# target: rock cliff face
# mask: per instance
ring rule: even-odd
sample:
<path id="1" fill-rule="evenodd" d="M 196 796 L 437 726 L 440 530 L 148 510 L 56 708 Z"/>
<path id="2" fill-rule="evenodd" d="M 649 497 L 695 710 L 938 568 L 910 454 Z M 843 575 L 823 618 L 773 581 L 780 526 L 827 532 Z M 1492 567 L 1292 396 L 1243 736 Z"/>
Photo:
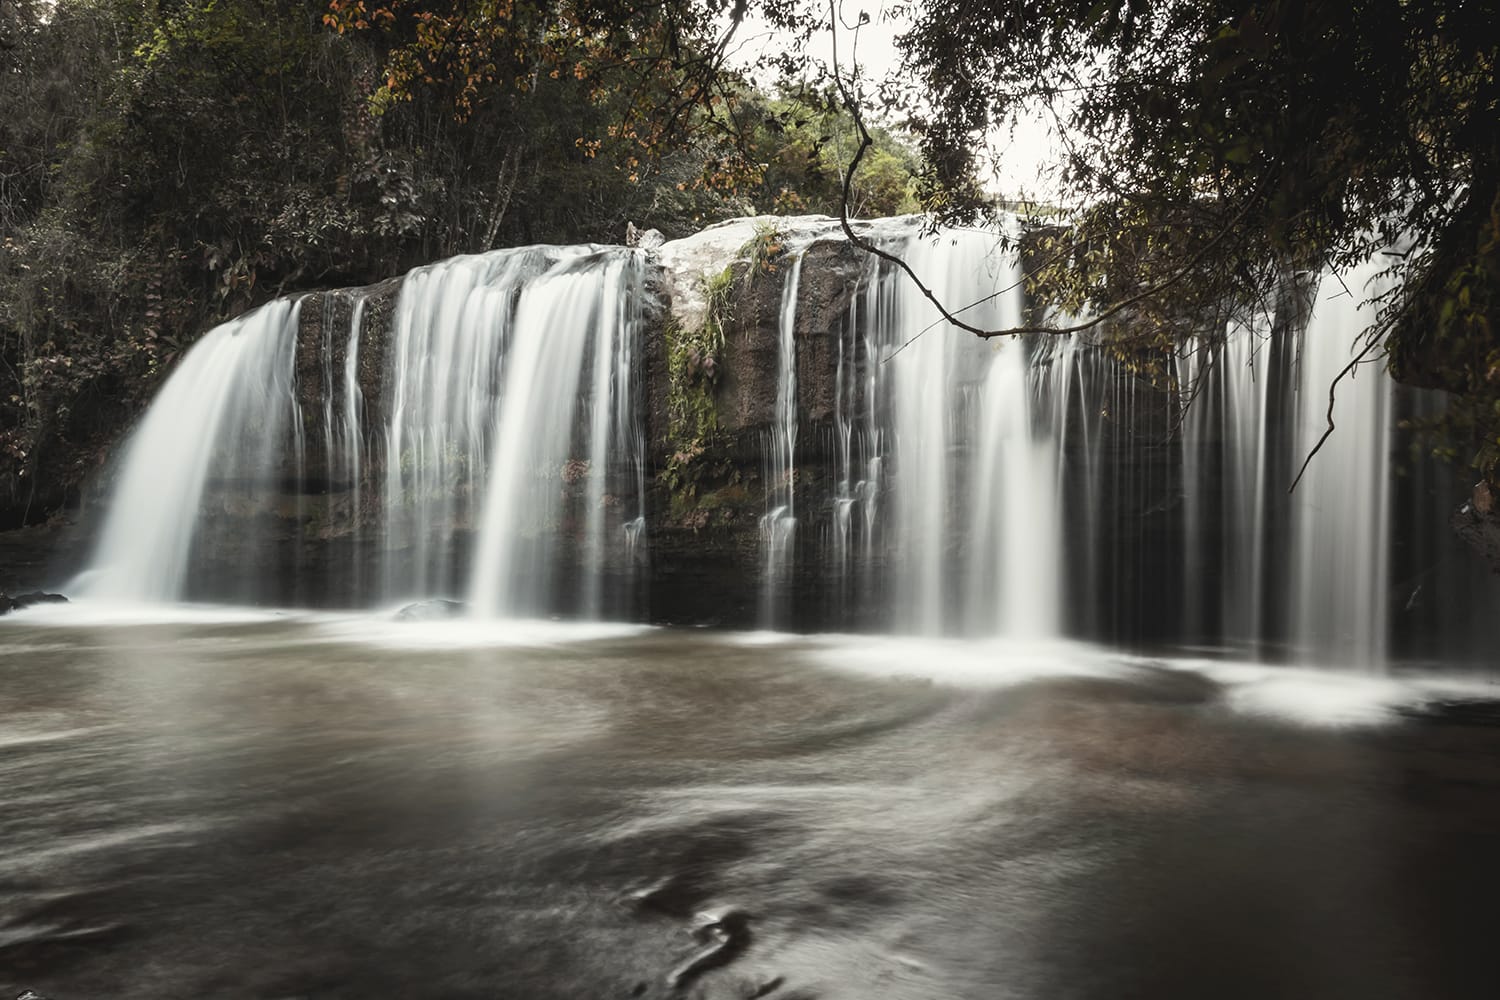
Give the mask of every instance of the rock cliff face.
<path id="1" fill-rule="evenodd" d="M 760 520 L 767 511 L 767 439 L 775 419 L 780 360 L 779 329 L 784 284 L 793 256 L 802 256 L 794 330 L 798 423 L 796 502 L 807 524 L 827 523 L 832 496 L 829 452 L 840 362 L 856 363 L 849 336 L 850 305 L 868 279 L 866 257 L 844 239 L 834 220 L 818 217 L 787 219 L 769 217 L 731 222 L 663 247 L 659 256 L 671 330 L 701 330 L 707 322 L 719 325 L 715 378 L 707 389 L 716 427 L 679 478 L 666 473 L 694 435 L 675 425 L 668 411 L 673 379 L 665 356 L 647 370 L 651 478 L 648 526 L 650 559 L 649 602 L 654 617 L 749 626 L 757 621 L 763 547 Z M 798 551 L 786 596 L 793 623 L 807 628 L 830 619 L 828 568 L 805 543 Z M 668 337 L 652 337 L 649 355 L 667 350 Z M 716 287 L 720 303 L 709 303 Z"/>

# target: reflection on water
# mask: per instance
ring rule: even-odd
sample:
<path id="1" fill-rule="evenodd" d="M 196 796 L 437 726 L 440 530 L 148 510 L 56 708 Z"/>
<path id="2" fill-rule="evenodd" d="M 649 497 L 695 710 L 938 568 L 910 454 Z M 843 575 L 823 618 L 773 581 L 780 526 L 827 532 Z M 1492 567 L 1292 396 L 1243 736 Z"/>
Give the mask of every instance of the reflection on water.
<path id="1" fill-rule="evenodd" d="M 367 619 L 269 616 L 148 622 L 51 613 L 9 619 L 0 632 L 0 997 L 31 988 L 58 1000 L 109 997 L 769 998 L 773 999 L 1493 997 L 1489 904 L 1500 892 L 1500 731 L 1483 711 L 1437 716 L 1420 705 L 1467 689 L 1114 656 L 1081 646 L 1010 646 L 625 629 L 585 632 L 545 623 L 482 633 L 439 622 L 406 627 Z"/>

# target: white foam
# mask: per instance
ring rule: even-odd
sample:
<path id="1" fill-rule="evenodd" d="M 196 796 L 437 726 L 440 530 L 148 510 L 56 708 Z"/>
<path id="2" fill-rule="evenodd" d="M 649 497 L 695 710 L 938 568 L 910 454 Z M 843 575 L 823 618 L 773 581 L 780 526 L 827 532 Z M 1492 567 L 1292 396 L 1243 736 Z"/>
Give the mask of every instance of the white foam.
<path id="1" fill-rule="evenodd" d="M 376 616 L 320 617 L 314 620 L 315 627 L 325 635 L 337 639 L 399 649 L 475 648 L 513 646 L 556 646 L 632 637 L 652 631 L 652 626 L 630 623 L 558 621 L 541 619 L 475 619 L 458 617 L 421 621 L 399 620 L 388 613 Z"/>
<path id="2" fill-rule="evenodd" d="M 1432 701 L 1455 698 L 1500 698 L 1500 686 L 1471 679 L 1432 674 L 1376 675 L 1301 666 L 1183 658 L 1154 661 L 1158 666 L 1196 673 L 1222 686 L 1221 703 L 1237 713 L 1304 725 L 1339 727 L 1380 725 L 1400 720 L 1402 710 L 1418 708 Z"/>
<path id="3" fill-rule="evenodd" d="M 1085 643 L 1062 640 L 972 640 L 905 637 L 837 636 L 808 636 L 813 647 L 806 655 L 812 662 L 832 668 L 881 677 L 920 677 L 958 686 L 1000 687 L 1051 678 L 1074 677 L 1125 677 L 1137 669 L 1115 653 Z"/>
<path id="4" fill-rule="evenodd" d="M 80 599 L 64 603 L 39 604 L 14 611 L 0 619 L 21 624 L 36 624 L 78 626 L 156 625 L 163 624 L 233 624 L 284 620 L 307 616 L 305 612 L 285 609 L 206 604 L 142 603 Z"/>

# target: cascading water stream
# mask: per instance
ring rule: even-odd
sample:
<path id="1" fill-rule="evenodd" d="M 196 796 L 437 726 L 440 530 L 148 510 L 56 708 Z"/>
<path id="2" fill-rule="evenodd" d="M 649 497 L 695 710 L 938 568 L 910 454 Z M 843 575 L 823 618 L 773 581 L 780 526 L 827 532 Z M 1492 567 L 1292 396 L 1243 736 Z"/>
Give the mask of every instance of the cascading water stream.
<path id="1" fill-rule="evenodd" d="M 1215 605 L 1207 608 L 1203 588 L 1188 588 L 1185 626 L 1197 634 L 1215 634 L 1255 655 L 1271 628 L 1266 607 L 1268 568 L 1267 507 L 1274 489 L 1286 489 L 1278 470 L 1272 468 L 1267 410 L 1273 381 L 1286 376 L 1273 368 L 1272 332 L 1264 326 L 1231 322 L 1222 338 L 1186 347 L 1180 359 L 1179 378 L 1195 394 L 1184 414 L 1183 441 L 1184 480 L 1193 486 L 1185 494 L 1186 577 L 1197 581 L 1216 575 L 1221 580 Z M 1193 539 L 1213 539 L 1217 544 L 1192 544 Z"/>
<path id="2" fill-rule="evenodd" d="M 1312 295 L 1310 315 L 1301 295 L 1290 288 L 1280 297 L 1283 316 L 1231 323 L 1224 336 L 1185 349 L 1178 372 L 1194 396 L 1184 415 L 1182 440 L 1185 493 L 1184 577 L 1203 584 L 1188 591 L 1185 628 L 1188 635 L 1211 638 L 1254 656 L 1273 654 L 1304 662 L 1376 669 L 1386 660 L 1391 621 L 1392 412 L 1394 387 L 1375 350 L 1337 385 L 1333 434 L 1311 455 L 1326 429 L 1330 387 L 1367 343 L 1363 335 L 1375 318 L 1372 281 L 1382 265 L 1374 260 L 1348 275 L 1324 275 Z M 1293 490 L 1292 484 L 1306 459 L 1307 469 Z"/>
<path id="3" fill-rule="evenodd" d="M 763 551 L 763 577 L 760 618 L 764 626 L 773 627 L 786 617 L 780 605 L 789 572 L 797 523 L 795 500 L 795 457 L 798 428 L 797 417 L 797 361 L 795 337 L 798 294 L 803 257 L 799 254 L 794 256 L 784 281 L 778 321 L 778 372 L 774 422 L 767 435 L 765 476 L 767 510 L 759 522 Z"/>
<path id="4" fill-rule="evenodd" d="M 364 512 L 362 498 L 364 491 L 363 461 L 364 457 L 363 424 L 364 400 L 359 381 L 359 348 L 367 299 L 363 295 L 356 297 L 351 310 L 343 376 L 343 410 L 340 437 L 337 450 L 330 448 L 329 457 L 331 465 L 336 461 L 335 456 L 342 459 L 340 471 L 348 485 L 349 506 L 348 515 L 352 547 L 357 553 L 362 539 Z M 351 589 L 357 594 L 362 588 L 360 560 L 355 559 L 349 568 Z"/>
<path id="5" fill-rule="evenodd" d="M 841 467 L 832 507 L 835 559 L 849 561 L 853 510 L 864 512 L 865 563 L 878 545 L 890 558 L 887 601 L 901 629 L 930 635 L 956 629 L 972 634 L 1043 638 L 1058 634 L 1063 569 L 1053 481 L 1057 460 L 1055 429 L 1044 424 L 1033 382 L 1028 343 L 1021 339 L 994 345 L 950 329 L 920 289 L 904 275 L 876 262 L 867 274 L 867 293 L 856 299 L 850 327 L 866 331 L 870 372 L 863 387 L 841 376 L 835 423 Z M 952 232 L 930 242 L 901 233 L 892 243 L 942 301 L 962 310 L 966 321 L 983 328 L 1004 329 L 1021 325 L 1021 271 L 1013 256 L 996 252 L 994 238 L 978 232 Z M 875 497 L 890 493 L 889 513 L 876 510 Z M 864 451 L 863 479 L 856 479 L 855 450 Z M 855 397 L 865 396 L 865 412 L 852 413 Z"/>
<path id="6" fill-rule="evenodd" d="M 469 595 L 474 615 L 485 616 L 538 613 L 548 607 L 557 555 L 558 524 L 565 511 L 566 486 L 583 481 L 584 501 L 580 600 L 585 615 L 599 612 L 599 579 L 604 569 L 606 507 L 619 508 L 619 498 L 606 493 L 613 443 L 621 438 L 614 426 L 630 388 L 630 344 L 636 332 L 631 318 L 620 306 L 639 282 L 635 256 L 612 255 L 598 271 L 589 261 L 563 261 L 525 286 L 518 301 L 493 432 L 489 481 Z M 586 448 L 574 450 L 577 428 L 588 429 Z M 630 532 L 623 517 L 615 529 L 622 539 Z M 593 366 L 589 383 L 582 383 L 586 361 Z M 592 386 L 580 405 L 580 384 Z"/>
<path id="7" fill-rule="evenodd" d="M 1046 438 L 1036 433 L 1035 398 L 1024 342 L 1011 341 L 996 354 L 985 381 L 971 507 L 975 527 L 968 593 L 975 596 L 968 604 L 969 630 L 981 634 L 994 631 L 1012 638 L 1046 638 L 1059 634 L 1063 560 L 1059 548 L 1055 487 L 1056 450 Z M 1002 322 L 1019 325 L 1019 315 L 1001 318 Z"/>
<path id="8" fill-rule="evenodd" d="M 643 547 L 644 463 L 635 355 L 641 306 L 640 254 L 626 249 L 534 247 L 459 258 L 418 269 L 405 278 L 393 308 L 380 399 L 373 409 L 361 378 L 369 292 L 326 296 L 308 368 L 298 369 L 300 305 L 280 300 L 210 332 L 187 354 L 131 439 L 93 567 L 74 589 L 84 597 L 170 602 L 198 594 L 256 600 L 266 582 L 303 576 L 302 544 L 283 545 L 295 562 L 264 561 L 236 515 L 273 532 L 305 534 L 312 514 L 320 538 L 343 540 L 328 573 L 355 583 L 346 590 L 359 595 L 366 543 L 373 547 L 385 601 L 462 594 L 467 579 L 473 613 L 483 616 L 561 611 L 592 617 L 619 610 Z M 224 543 L 209 578 L 193 565 L 205 538 Z M 304 461 L 304 413 L 323 457 L 310 469 Z M 367 511 L 365 483 L 378 488 Z M 605 593 L 605 572 L 619 584 Z M 347 306 L 347 327 L 336 319 Z"/>
<path id="9" fill-rule="evenodd" d="M 520 287 L 546 264 L 547 254 L 542 247 L 450 259 L 412 272 L 404 280 L 394 317 L 387 382 L 383 507 L 387 549 L 404 552 L 403 558 L 385 560 L 384 591 L 388 600 L 406 600 L 457 592 L 461 570 L 455 565 L 462 555 L 452 547 L 457 535 L 471 530 L 484 485 L 493 406 L 498 394 L 509 341 L 513 303 Z"/>

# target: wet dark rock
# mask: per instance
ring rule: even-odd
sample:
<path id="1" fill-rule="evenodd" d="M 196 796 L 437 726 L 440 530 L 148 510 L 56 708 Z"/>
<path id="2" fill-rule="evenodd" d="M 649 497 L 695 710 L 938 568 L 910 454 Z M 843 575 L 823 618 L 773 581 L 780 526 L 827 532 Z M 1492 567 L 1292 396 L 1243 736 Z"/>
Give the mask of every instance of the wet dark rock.
<path id="1" fill-rule="evenodd" d="M 1400 710 L 1407 717 L 1430 724 L 1466 726 L 1500 727 L 1500 699 L 1452 699 L 1432 701 Z"/>
<path id="2" fill-rule="evenodd" d="M 744 952 L 750 943 L 749 914 L 738 908 L 730 907 L 720 910 L 703 912 L 696 915 L 692 932 L 694 938 L 706 945 L 669 973 L 668 984 L 678 990 L 685 989 L 706 972 L 728 964 Z"/>
<path id="3" fill-rule="evenodd" d="M 408 605 L 399 610 L 395 616 L 397 620 L 410 621 L 425 621 L 449 619 L 459 617 L 465 612 L 466 606 L 463 602 L 449 599 L 431 599 Z"/>
<path id="4" fill-rule="evenodd" d="M 748 1000 L 759 1000 L 770 995 L 784 984 L 786 978 L 778 975 L 760 984 L 754 991 L 749 994 Z"/>
<path id="5" fill-rule="evenodd" d="M 1450 523 L 1456 535 L 1487 562 L 1493 571 L 1500 572 L 1500 513 L 1496 512 L 1487 486 L 1481 483 L 1473 498 L 1464 504 L 1453 514 Z"/>
<path id="6" fill-rule="evenodd" d="M 34 591 L 13 597 L 0 593 L 0 615 L 40 604 L 68 603 L 68 599 L 64 595 Z"/>

